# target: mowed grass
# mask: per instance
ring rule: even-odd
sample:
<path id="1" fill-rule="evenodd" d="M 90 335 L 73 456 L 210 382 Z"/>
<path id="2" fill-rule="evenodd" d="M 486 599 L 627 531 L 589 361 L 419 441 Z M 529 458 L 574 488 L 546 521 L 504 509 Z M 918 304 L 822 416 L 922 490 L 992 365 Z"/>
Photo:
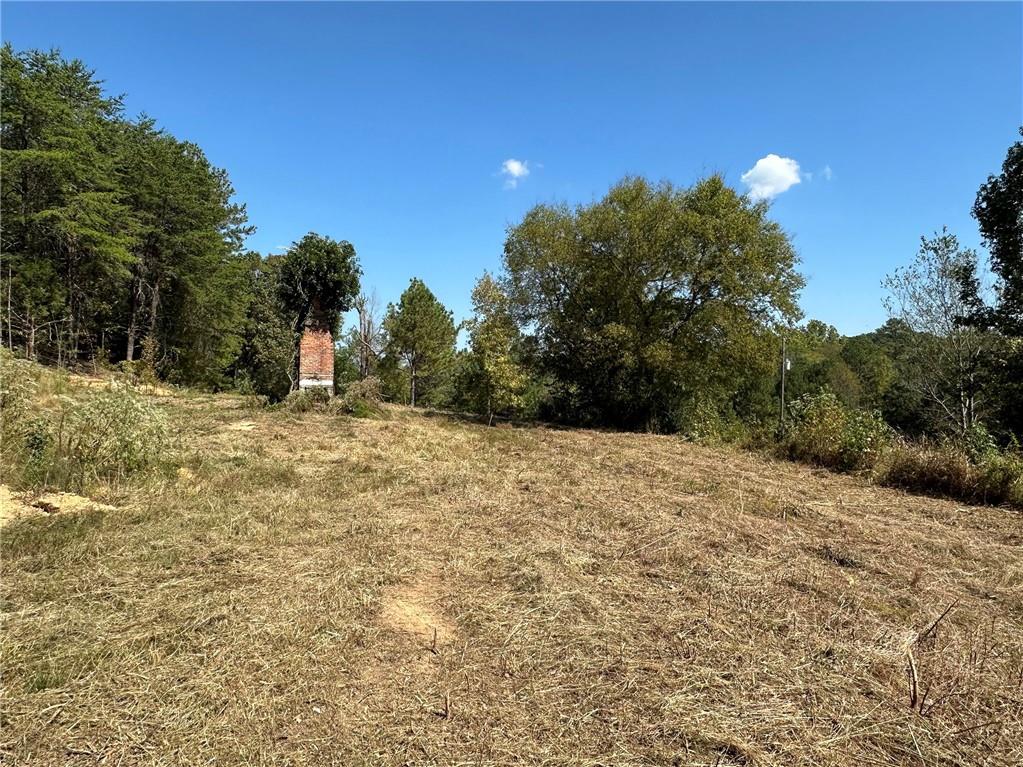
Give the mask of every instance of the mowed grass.
<path id="1" fill-rule="evenodd" d="M 541 428 L 496 428 L 390 407 L 384 420 L 264 411 L 242 397 L 161 396 L 179 434 L 171 466 L 133 485 L 104 491 L 116 511 L 24 517 L 3 528 L 3 760 L 11 765 L 202 765 L 536 764 L 635 765 L 1011 765 L 1023 762 L 1023 517 L 1018 512 L 962 505 L 869 486 L 860 480 L 733 451 L 699 448 L 669 437 Z"/>

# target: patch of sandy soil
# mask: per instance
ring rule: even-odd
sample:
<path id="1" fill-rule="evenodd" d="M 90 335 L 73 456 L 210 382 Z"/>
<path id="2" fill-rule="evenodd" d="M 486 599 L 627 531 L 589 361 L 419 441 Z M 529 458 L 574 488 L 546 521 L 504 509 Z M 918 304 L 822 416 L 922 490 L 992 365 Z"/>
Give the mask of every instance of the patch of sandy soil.
<path id="1" fill-rule="evenodd" d="M 456 627 L 442 612 L 437 603 L 442 595 L 435 579 L 429 578 L 409 584 L 403 584 L 388 590 L 383 596 L 380 620 L 388 628 L 410 635 L 416 643 L 428 649 L 436 649 L 441 645 L 450 641 L 455 637 Z"/>
<path id="2" fill-rule="evenodd" d="M 114 511 L 115 507 L 98 502 L 90 498 L 71 493 L 61 493 L 45 493 L 33 502 L 33 506 L 47 513 L 71 513 L 87 511 Z"/>
<path id="3" fill-rule="evenodd" d="M 0 485 L 0 526 L 5 525 L 14 520 L 24 516 L 42 513 L 42 510 L 25 503 L 21 498 L 12 493 L 10 489 L 5 485 Z"/>
<path id="4" fill-rule="evenodd" d="M 25 497 L 15 494 L 5 485 L 0 485 L 0 525 L 4 525 L 18 518 L 30 515 L 62 513 L 73 513 L 87 511 L 112 511 L 115 507 L 95 501 L 89 498 L 70 493 L 46 493 L 31 501 Z"/>
<path id="5" fill-rule="evenodd" d="M 248 420 L 244 420 L 242 421 L 234 422 L 226 425 L 223 429 L 230 431 L 251 431 L 256 429 L 256 423 Z"/>

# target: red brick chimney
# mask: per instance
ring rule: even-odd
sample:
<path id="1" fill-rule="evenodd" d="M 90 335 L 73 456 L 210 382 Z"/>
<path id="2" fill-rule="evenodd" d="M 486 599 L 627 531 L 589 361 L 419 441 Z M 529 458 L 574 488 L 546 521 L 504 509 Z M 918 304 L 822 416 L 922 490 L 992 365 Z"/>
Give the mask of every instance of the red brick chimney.
<path id="1" fill-rule="evenodd" d="M 325 389 L 329 394 L 333 394 L 334 362 L 334 346 L 330 324 L 323 315 L 319 308 L 318 302 L 314 302 L 313 308 L 310 312 L 305 324 L 300 342 L 299 355 L 299 389 Z"/>

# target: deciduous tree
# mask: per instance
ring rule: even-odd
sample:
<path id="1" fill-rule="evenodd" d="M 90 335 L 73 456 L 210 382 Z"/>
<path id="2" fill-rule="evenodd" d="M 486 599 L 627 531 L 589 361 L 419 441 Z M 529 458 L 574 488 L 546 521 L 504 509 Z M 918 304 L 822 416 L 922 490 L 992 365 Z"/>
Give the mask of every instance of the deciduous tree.
<path id="1" fill-rule="evenodd" d="M 707 405 L 722 411 L 741 406 L 736 395 L 750 378 L 768 379 L 776 368 L 777 354 L 771 330 L 778 321 L 798 318 L 796 295 L 804 282 L 795 269 L 797 257 L 784 231 L 768 217 L 768 205 L 738 194 L 714 175 L 686 189 L 629 177 L 614 186 L 601 201 L 571 209 L 565 205 L 538 205 L 509 230 L 504 251 L 506 283 L 512 310 L 521 327 L 535 335 L 535 372 L 552 377 L 557 415 L 572 420 L 660 430 L 685 429 L 687 414 Z"/>

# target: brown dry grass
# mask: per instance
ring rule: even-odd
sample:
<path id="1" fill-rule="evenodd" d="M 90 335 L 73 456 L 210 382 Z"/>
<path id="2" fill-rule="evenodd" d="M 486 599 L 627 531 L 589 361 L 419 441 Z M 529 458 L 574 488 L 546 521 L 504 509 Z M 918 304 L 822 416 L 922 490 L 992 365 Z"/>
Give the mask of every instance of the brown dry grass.
<path id="1" fill-rule="evenodd" d="M 389 408 L 386 421 L 262 411 L 240 397 L 177 396 L 161 400 L 173 413 L 181 439 L 177 465 L 136 487 L 109 489 L 103 497 L 119 510 L 21 518 L 3 530 L 3 751 L 10 765 L 190 764 L 341 765 L 363 764 L 1010 765 L 1023 761 L 1023 520 L 1018 513 L 918 497 L 801 466 L 683 444 L 674 438 L 564 430 L 491 428 Z"/>

